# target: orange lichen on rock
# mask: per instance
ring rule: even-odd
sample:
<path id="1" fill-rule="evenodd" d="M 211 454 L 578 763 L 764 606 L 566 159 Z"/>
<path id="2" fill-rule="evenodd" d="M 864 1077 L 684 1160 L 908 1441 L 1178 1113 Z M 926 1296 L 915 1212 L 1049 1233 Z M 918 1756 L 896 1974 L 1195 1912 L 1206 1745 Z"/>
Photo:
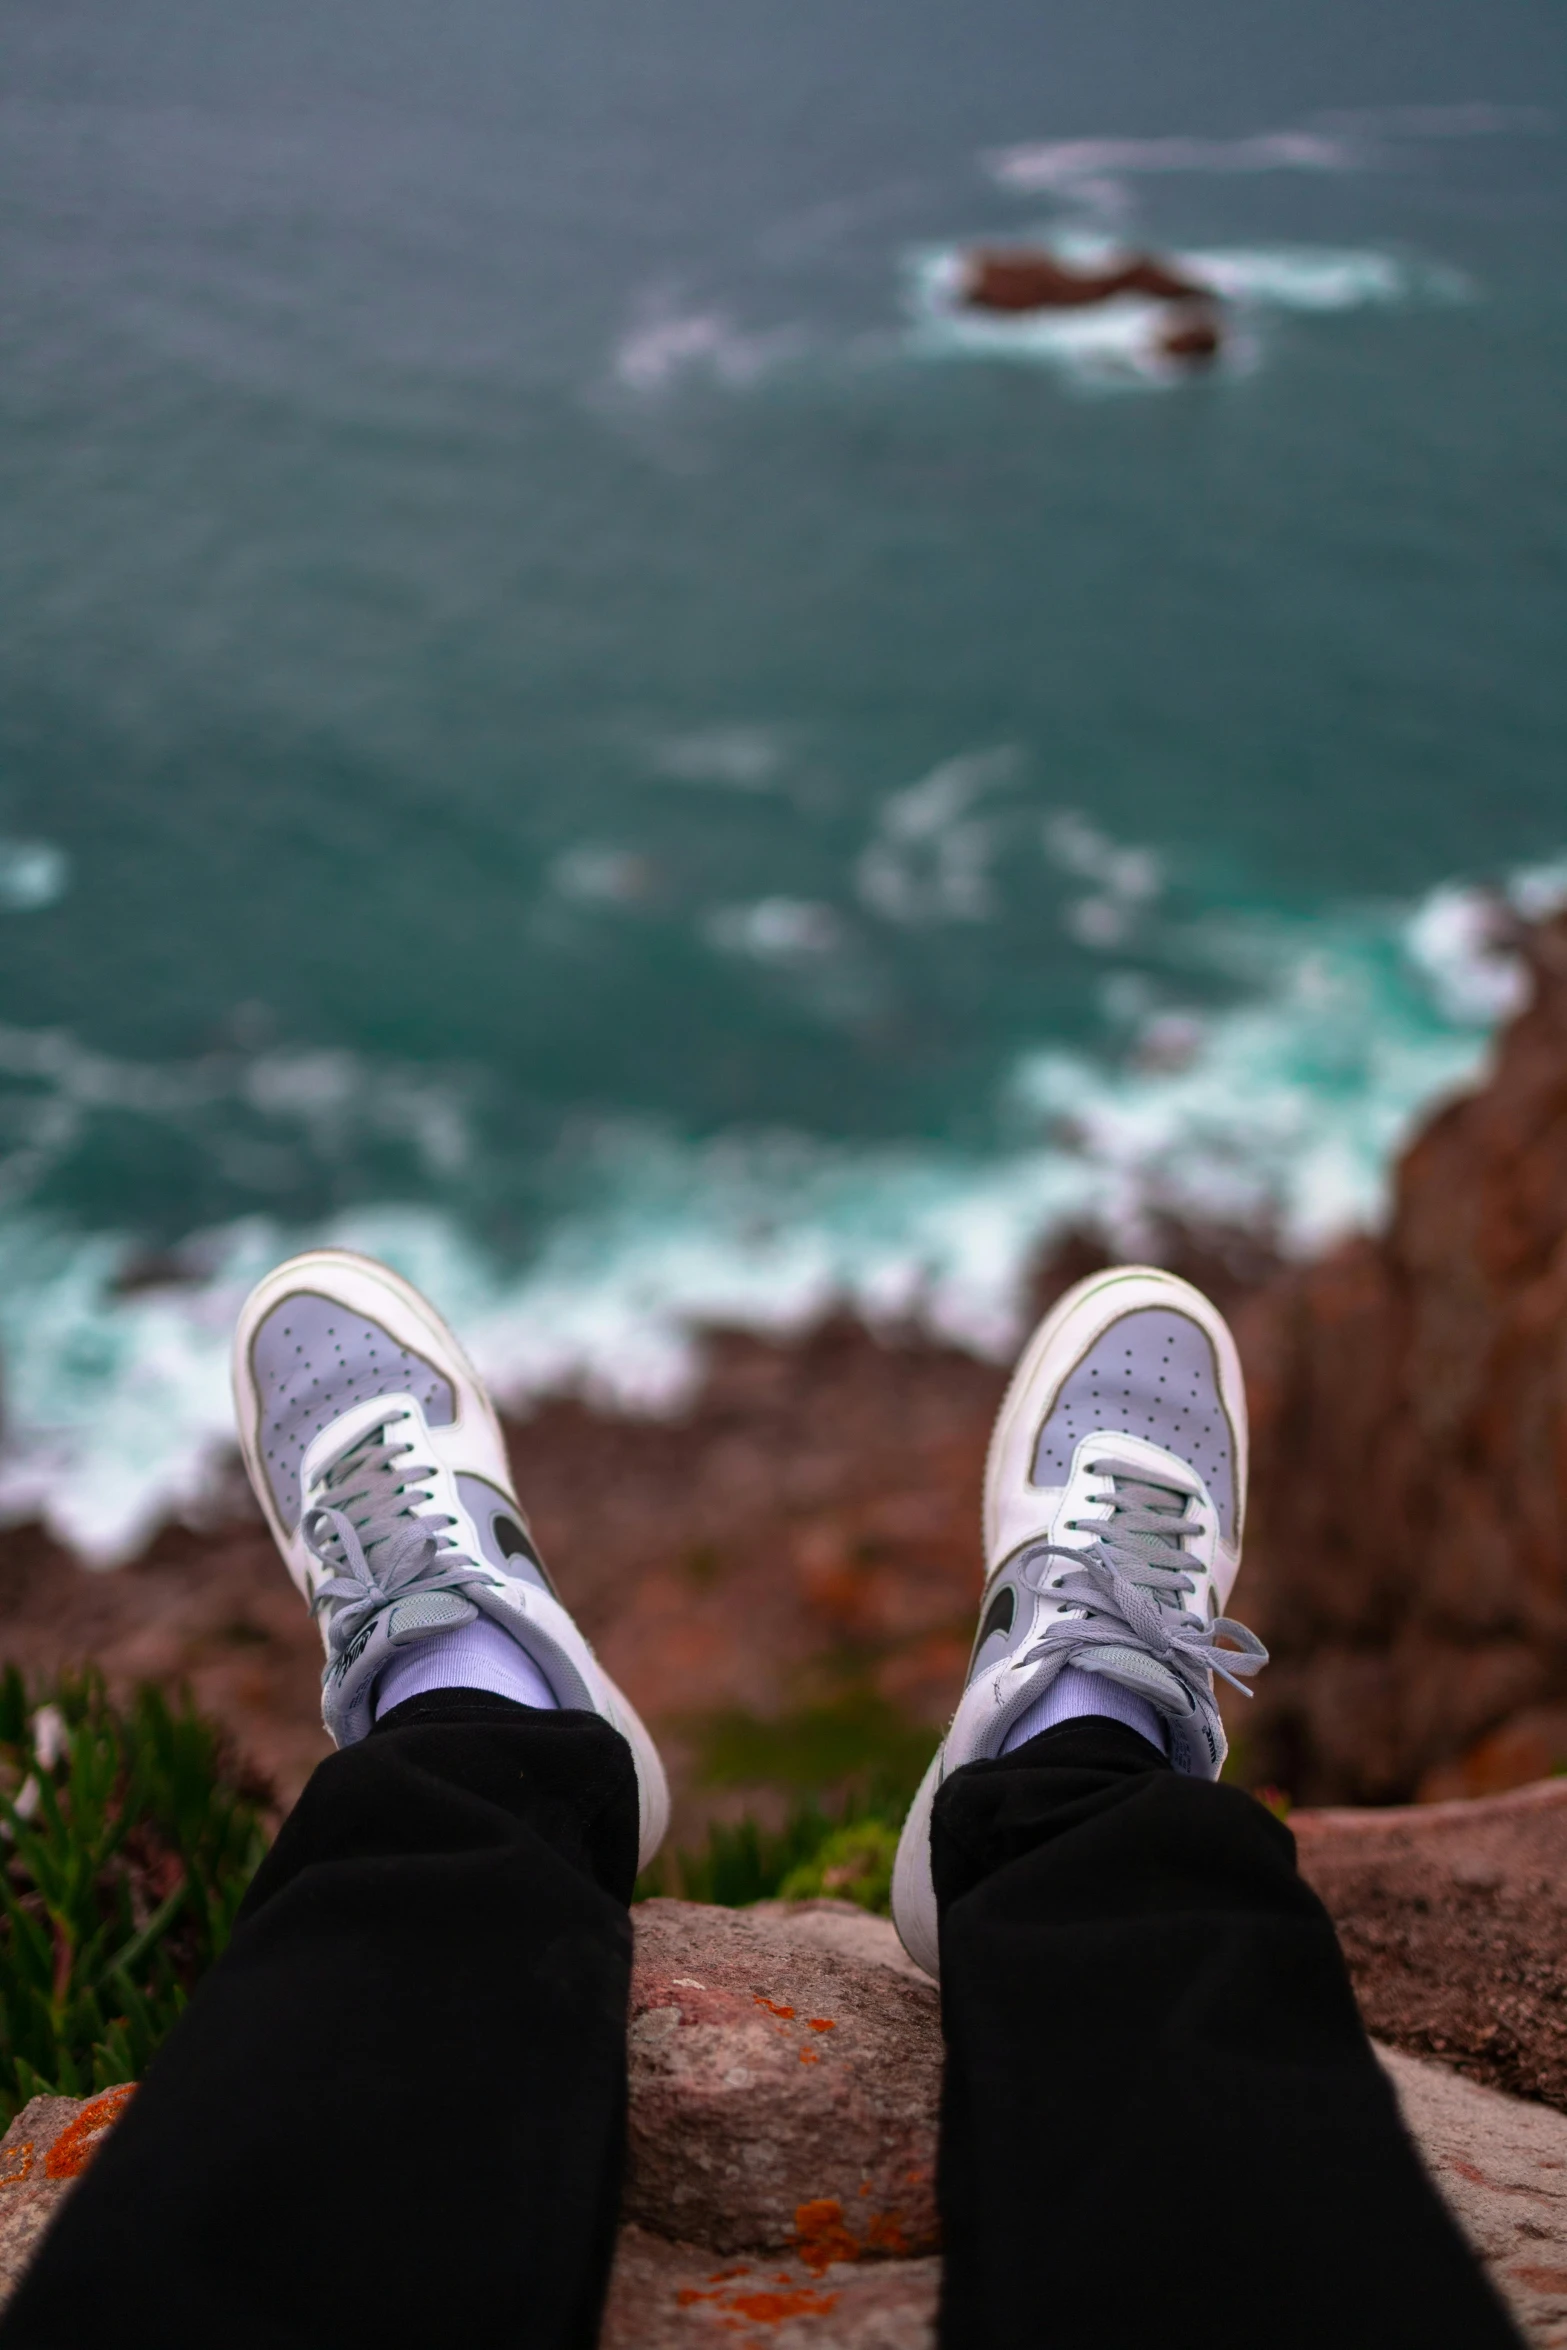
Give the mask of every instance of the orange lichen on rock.
<path id="1" fill-rule="evenodd" d="M 10 2151 L 6 2158 L 6 2168 L 0 2172 L 0 2189 L 25 2182 L 33 2170 L 35 2159 L 35 2145 L 33 2140 L 26 2140 Z"/>
<path id="2" fill-rule="evenodd" d="M 117 2119 L 134 2092 L 135 2084 L 127 2084 L 107 2091 L 86 2104 L 48 2150 L 45 2160 L 46 2176 L 57 2180 L 77 2177 L 85 2169 L 97 2150 L 97 2140 Z"/>
<path id="3" fill-rule="evenodd" d="M 776 2003 L 762 1995 L 755 1995 L 755 2004 L 765 2009 L 773 2015 L 782 2019 L 793 2019 L 797 2011 L 791 2005 Z"/>
<path id="4" fill-rule="evenodd" d="M 798 2287 L 785 2292 L 756 2292 L 737 2294 L 725 2298 L 723 2306 L 754 2323 L 777 2324 L 798 2316 L 826 2316 L 839 2300 L 836 2293 L 822 2293 L 811 2287 Z"/>
<path id="5" fill-rule="evenodd" d="M 801 2262 L 819 2276 L 832 2261 L 857 2261 L 867 2254 L 904 2258 L 913 2251 L 900 2210 L 865 2213 L 863 2235 L 857 2235 L 847 2224 L 841 2203 L 832 2198 L 821 2198 L 798 2206 L 795 2214 L 796 2244 Z M 859 2191 L 862 2199 L 872 2192 L 870 2181 L 863 2183 Z"/>
<path id="6" fill-rule="evenodd" d="M 898 2212 L 871 2214 L 866 2230 L 865 2243 L 867 2249 L 899 2257 L 906 2257 L 911 2249 Z"/>
<path id="7" fill-rule="evenodd" d="M 809 2029 L 819 2033 L 831 2031 L 837 2028 L 836 2024 L 832 2019 L 818 2018 L 808 2018 L 806 2021 Z"/>
<path id="8" fill-rule="evenodd" d="M 802 2264 L 819 2276 L 833 2261 L 855 2261 L 860 2257 L 861 2244 L 845 2225 L 842 2205 L 836 2198 L 817 2198 L 797 2206 L 795 2216 L 796 2241 Z"/>
<path id="9" fill-rule="evenodd" d="M 753 2323 L 778 2324 L 795 2317 L 828 2315 L 839 2300 L 837 2293 L 823 2293 L 811 2286 L 796 2286 L 788 2276 L 781 2276 L 775 2281 L 782 2290 L 752 2289 L 728 2293 L 691 2287 L 680 2288 L 676 2295 L 677 2306 L 685 2308 L 709 2302 L 717 2309 Z M 726 2321 L 724 2330 L 733 2330 Z M 744 2270 L 725 2274 L 744 2274 Z"/>

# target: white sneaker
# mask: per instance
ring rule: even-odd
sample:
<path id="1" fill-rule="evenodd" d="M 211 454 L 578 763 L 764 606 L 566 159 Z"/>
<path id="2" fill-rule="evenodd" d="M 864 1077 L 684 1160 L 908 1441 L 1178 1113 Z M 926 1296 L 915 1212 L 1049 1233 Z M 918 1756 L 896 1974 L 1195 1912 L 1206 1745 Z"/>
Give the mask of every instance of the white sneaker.
<path id="1" fill-rule="evenodd" d="M 639 1789 L 641 1867 L 653 1857 L 667 1827 L 669 1793 L 658 1753 L 636 1712 L 601 1667 L 553 1588 L 514 1494 L 501 1430 L 485 1390 L 452 1333 L 420 1293 L 388 1268 L 347 1250 L 316 1249 L 295 1257 L 262 1278 L 239 1315 L 232 1360 L 236 1416 L 248 1475 L 294 1581 L 321 1621 L 324 1646 L 323 1721 L 338 1747 L 362 1740 L 373 1724 L 375 1679 L 410 1644 L 485 1615 L 510 1635 L 538 1667 L 561 1706 L 594 1712 L 623 1733 L 632 1748 Z"/>
<path id="2" fill-rule="evenodd" d="M 902 1830 L 893 1879 L 894 1920 L 908 1953 L 933 1976 L 938 1970 L 937 1915 L 930 1856 L 931 1811 L 938 1788 L 961 1765 L 1000 1754 L 1008 1730 L 1068 1665 L 1101 1675 L 1149 1702 L 1163 1719 L 1170 1761 L 1178 1772 L 1216 1779 L 1228 1747 L 1212 1689 L 1215 1672 L 1239 1687 L 1267 1661 L 1256 1635 L 1222 1614 L 1240 1563 L 1247 1468 L 1247 1421 L 1239 1358 L 1223 1317 L 1196 1288 L 1160 1270 L 1127 1265 L 1078 1283 L 1046 1316 L 1022 1354 L 998 1415 L 987 1463 L 984 1504 L 985 1587 L 967 1687 Z"/>

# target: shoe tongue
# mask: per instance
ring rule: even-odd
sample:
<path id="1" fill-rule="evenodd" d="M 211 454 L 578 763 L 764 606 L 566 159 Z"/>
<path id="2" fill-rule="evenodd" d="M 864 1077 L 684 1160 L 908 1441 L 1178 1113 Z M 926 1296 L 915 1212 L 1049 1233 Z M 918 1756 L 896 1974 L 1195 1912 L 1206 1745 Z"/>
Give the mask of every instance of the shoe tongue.
<path id="1" fill-rule="evenodd" d="M 1170 1487 L 1117 1474 L 1112 1485 L 1114 1500 L 1110 1515 L 1103 1523 L 1103 1534 L 1121 1550 L 1153 1565 L 1168 1566 L 1185 1557 L 1182 1526 L 1188 1495 Z M 1123 1511 L 1155 1512 L 1169 1520 L 1168 1530 L 1130 1532 L 1120 1523 Z M 1173 1593 L 1150 1593 L 1163 1605 L 1178 1608 L 1179 1604 Z"/>
<path id="2" fill-rule="evenodd" d="M 1141 1649 L 1133 1646 L 1103 1645 L 1092 1650 L 1092 1669 L 1120 1685 L 1148 1699 L 1162 1713 L 1183 1716 L 1195 1710 L 1191 1695 L 1173 1672 Z"/>
<path id="3" fill-rule="evenodd" d="M 399 1601 L 387 1612 L 386 1632 L 393 1645 L 420 1638 L 432 1632 L 465 1624 L 474 1620 L 478 1612 L 471 1602 L 454 1592 L 421 1592 Z"/>
<path id="4" fill-rule="evenodd" d="M 1140 1478 L 1113 1469 L 1110 1473 L 1116 1508 L 1133 1508 L 1154 1512 L 1177 1519 L 1183 1516 L 1189 1496 L 1183 1491 L 1151 1479 Z"/>

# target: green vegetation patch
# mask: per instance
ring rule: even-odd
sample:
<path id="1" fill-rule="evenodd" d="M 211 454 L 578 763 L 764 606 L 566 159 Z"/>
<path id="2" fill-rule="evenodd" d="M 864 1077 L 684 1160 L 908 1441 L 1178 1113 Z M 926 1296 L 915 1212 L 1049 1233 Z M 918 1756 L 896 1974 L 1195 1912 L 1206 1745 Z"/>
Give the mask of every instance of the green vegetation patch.
<path id="1" fill-rule="evenodd" d="M 907 1803 L 887 1803 L 851 1796 L 828 1808 L 812 1798 L 795 1804 L 781 1828 L 767 1828 L 753 1815 L 710 1826 L 703 1844 L 662 1854 L 638 1881 L 636 1899 L 665 1895 L 737 1908 L 764 1899 L 805 1899 L 826 1896 L 853 1900 L 881 1915 L 889 1912 L 892 1859 Z"/>
<path id="2" fill-rule="evenodd" d="M 881 1804 L 908 1804 L 938 1742 L 934 1730 L 911 1723 L 898 1709 L 866 1688 L 855 1686 L 827 1702 L 768 1718 L 738 1711 L 714 1714 L 694 1725 L 699 1743 L 699 1776 L 709 1786 L 762 1786 L 814 1793 L 852 1783 Z"/>
<path id="3" fill-rule="evenodd" d="M 863 1684 L 852 1683 L 831 1699 L 771 1718 L 735 1711 L 713 1714 L 687 1725 L 697 1742 L 699 1780 L 710 1787 L 764 1790 L 790 1800 L 782 1827 L 766 1827 L 754 1814 L 709 1827 L 703 1844 L 662 1855 L 639 1883 L 638 1898 L 662 1894 L 738 1907 L 758 1900 L 830 1897 L 852 1900 L 881 1915 L 889 1911 L 892 1862 L 901 1823 L 936 1743 L 936 1733 L 917 1725 Z"/>
<path id="4" fill-rule="evenodd" d="M 156 1689 L 143 1687 L 125 1709 L 110 1704 L 100 1677 L 90 1672 L 29 1692 L 13 1666 L 0 1673 L 0 2128 L 35 2093 L 85 2095 L 138 2078 L 230 1934 L 240 1901 L 267 1847 L 266 1793 L 236 1765 L 219 1731 L 185 1702 L 173 1709 Z"/>
<path id="5" fill-rule="evenodd" d="M 884 1817 L 871 1816 L 831 1831 L 810 1859 L 800 1864 L 783 1879 L 779 1896 L 786 1901 L 826 1897 L 850 1900 L 877 1914 L 890 1914 L 892 1878 L 900 1825 Z"/>

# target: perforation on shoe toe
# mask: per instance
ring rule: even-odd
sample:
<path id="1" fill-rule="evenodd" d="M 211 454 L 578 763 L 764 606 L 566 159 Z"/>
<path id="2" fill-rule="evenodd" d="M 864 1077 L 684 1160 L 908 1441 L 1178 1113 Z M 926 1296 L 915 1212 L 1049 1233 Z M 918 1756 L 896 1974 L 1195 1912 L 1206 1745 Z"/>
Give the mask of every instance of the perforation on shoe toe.
<path id="1" fill-rule="evenodd" d="M 1166 1308 L 1143 1308 L 1122 1316 L 1096 1342 L 1063 1384 L 1037 1438 L 1031 1474 L 1034 1484 L 1058 1487 L 1068 1480 L 1073 1454 L 1083 1436 L 1100 1431 L 1129 1434 L 1157 1444 L 1191 1465 L 1204 1480 L 1214 1499 L 1225 1539 L 1233 1539 L 1235 1508 L 1235 1468 L 1232 1436 L 1220 1389 L 1218 1368 L 1207 1332 L 1185 1314 Z"/>
<path id="2" fill-rule="evenodd" d="M 275 1504 L 286 1527 L 292 1530 L 300 1518 L 300 1466 L 308 1445 L 319 1432 L 353 1406 L 377 1395 L 413 1393 L 431 1426 L 451 1424 L 456 1414 L 453 1384 L 423 1356 L 401 1345 L 376 1322 L 314 1292 L 300 1292 L 284 1300 L 263 1319 L 251 1343 L 251 1363 L 260 1401 L 260 1450 Z"/>

